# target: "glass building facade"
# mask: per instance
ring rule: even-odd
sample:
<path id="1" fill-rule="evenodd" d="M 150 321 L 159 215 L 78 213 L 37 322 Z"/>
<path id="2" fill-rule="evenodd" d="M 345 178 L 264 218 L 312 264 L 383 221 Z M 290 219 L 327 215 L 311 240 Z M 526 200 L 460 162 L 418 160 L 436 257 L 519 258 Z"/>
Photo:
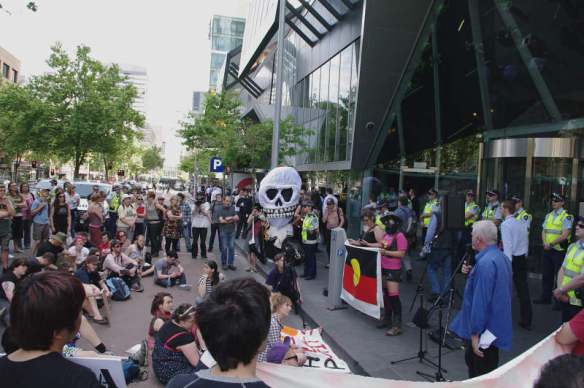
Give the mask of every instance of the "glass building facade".
<path id="1" fill-rule="evenodd" d="M 245 26 L 245 19 L 216 15 L 212 18 L 210 27 L 211 55 L 209 86 L 210 90 L 216 90 L 219 82 L 219 77 L 226 58 L 227 53 L 231 50 L 242 45 Z"/>

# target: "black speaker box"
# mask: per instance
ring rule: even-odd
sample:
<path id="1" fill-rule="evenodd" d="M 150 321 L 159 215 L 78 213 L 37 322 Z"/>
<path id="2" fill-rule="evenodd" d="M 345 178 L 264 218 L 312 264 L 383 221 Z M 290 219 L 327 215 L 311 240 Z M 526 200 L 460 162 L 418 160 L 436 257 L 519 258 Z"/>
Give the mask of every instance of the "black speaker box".
<path id="1" fill-rule="evenodd" d="M 465 196 L 461 194 L 450 194 L 450 193 L 443 196 L 441 201 L 442 213 L 441 225 L 442 225 L 444 229 L 454 230 L 458 229 L 459 230 L 465 228 Z"/>

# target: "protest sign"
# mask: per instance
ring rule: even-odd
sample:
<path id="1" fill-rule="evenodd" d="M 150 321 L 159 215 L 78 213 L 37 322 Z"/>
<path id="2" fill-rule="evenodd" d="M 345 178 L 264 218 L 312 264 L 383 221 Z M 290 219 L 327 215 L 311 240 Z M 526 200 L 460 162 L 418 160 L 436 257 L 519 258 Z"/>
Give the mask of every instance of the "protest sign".
<path id="1" fill-rule="evenodd" d="M 126 384 L 122 367 L 122 358 L 113 356 L 102 356 L 98 357 L 70 357 L 66 359 L 86 367 L 92 371 L 96 376 L 100 384 L 105 388 L 126 388 L 128 384 Z"/>

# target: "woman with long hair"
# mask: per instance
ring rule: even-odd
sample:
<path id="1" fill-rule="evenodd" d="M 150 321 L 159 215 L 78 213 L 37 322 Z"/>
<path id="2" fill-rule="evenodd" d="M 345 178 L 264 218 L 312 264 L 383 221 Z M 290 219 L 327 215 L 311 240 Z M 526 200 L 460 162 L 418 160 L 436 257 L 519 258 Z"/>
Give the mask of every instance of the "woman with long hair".
<path id="1" fill-rule="evenodd" d="M 202 299 L 207 295 L 212 292 L 214 288 L 218 285 L 221 280 L 222 276 L 219 272 L 218 266 L 215 261 L 209 260 L 202 267 L 202 272 L 201 276 L 199 280 L 198 288 L 198 292 L 201 299 Z"/>
<path id="2" fill-rule="evenodd" d="M 24 241 L 23 245 L 24 249 L 30 249 L 31 243 L 31 236 L 32 218 L 31 209 L 32 205 L 35 200 L 35 196 L 30 192 L 30 187 L 28 183 L 21 183 L 20 188 L 20 193 L 24 199 L 26 207 L 22 208 L 23 234 Z"/>
<path id="3" fill-rule="evenodd" d="M 150 311 L 153 318 L 150 323 L 149 326 L 147 338 L 148 348 L 150 351 L 154 348 L 155 340 L 155 336 L 163 325 L 165 323 L 171 319 L 173 306 L 173 298 L 171 294 L 166 292 L 160 292 L 155 295 L 151 305 Z"/>
<path id="4" fill-rule="evenodd" d="M 177 196 L 175 195 L 170 198 L 170 208 L 166 212 L 166 220 L 164 224 L 165 250 L 168 253 L 171 249 L 176 252 L 179 251 L 179 246 L 178 246 L 181 235 L 181 230 L 182 214 Z"/>
<path id="5" fill-rule="evenodd" d="M 66 201 L 65 193 L 63 191 L 59 191 L 56 195 L 53 203 L 50 209 L 50 214 L 49 221 L 53 235 L 59 232 L 70 234 L 71 220 L 71 213 L 68 205 Z"/>
<path id="6" fill-rule="evenodd" d="M 99 193 L 95 193 L 91 195 L 90 200 L 88 207 L 87 214 L 88 222 L 89 226 L 90 240 L 93 245 L 97 247 L 102 243 L 102 232 L 101 232 L 105 218 L 101 204 L 105 198 Z"/>
<path id="7" fill-rule="evenodd" d="M 15 214 L 12 218 L 11 228 L 12 238 L 14 246 L 14 251 L 17 253 L 21 253 L 22 251 L 21 247 L 23 235 L 23 209 L 26 208 L 26 204 L 24 198 L 20 193 L 16 182 L 10 182 L 6 196 L 10 201 L 15 211 Z"/>
<path id="8" fill-rule="evenodd" d="M 78 228 L 79 218 L 78 207 L 80 203 L 80 195 L 76 192 L 76 188 L 74 184 L 68 184 L 67 190 L 65 194 L 66 198 L 66 201 L 69 206 L 71 214 L 71 236 L 75 238 L 76 231 L 77 226 Z"/>

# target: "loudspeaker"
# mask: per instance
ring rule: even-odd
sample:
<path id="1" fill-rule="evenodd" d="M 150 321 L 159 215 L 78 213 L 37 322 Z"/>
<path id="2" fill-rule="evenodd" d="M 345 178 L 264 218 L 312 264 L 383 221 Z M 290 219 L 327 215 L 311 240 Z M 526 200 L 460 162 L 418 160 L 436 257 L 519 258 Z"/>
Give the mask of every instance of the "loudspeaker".
<path id="1" fill-rule="evenodd" d="M 442 197 L 441 204 L 442 209 L 441 224 L 444 229 L 452 230 L 465 228 L 465 196 L 461 194 L 447 194 Z"/>

